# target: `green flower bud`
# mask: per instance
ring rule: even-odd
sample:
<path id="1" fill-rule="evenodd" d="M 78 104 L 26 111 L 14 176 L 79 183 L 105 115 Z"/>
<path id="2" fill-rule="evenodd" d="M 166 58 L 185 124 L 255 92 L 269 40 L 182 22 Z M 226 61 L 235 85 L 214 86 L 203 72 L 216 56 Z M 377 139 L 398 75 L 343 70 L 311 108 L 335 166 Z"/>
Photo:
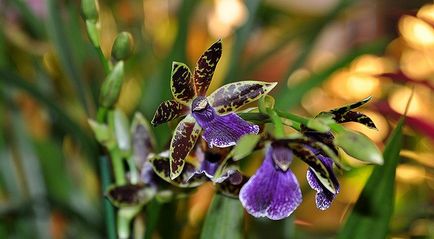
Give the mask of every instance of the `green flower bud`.
<path id="1" fill-rule="evenodd" d="M 112 58 L 118 61 L 123 60 L 125 60 L 132 54 L 133 50 L 133 46 L 134 44 L 132 35 L 128 32 L 122 32 L 117 35 L 113 44 L 112 50 L 111 53 Z"/>
<path id="2" fill-rule="evenodd" d="M 365 135 L 361 133 L 353 131 L 345 130 L 341 130 L 343 131 L 338 132 L 334 140 L 335 145 L 340 147 L 349 155 L 353 157 L 362 161 L 382 165 L 384 160 L 380 151 L 376 145 Z"/>
<path id="3" fill-rule="evenodd" d="M 119 61 L 114 67 L 103 83 L 101 87 L 101 91 L 99 97 L 100 105 L 107 108 L 111 108 L 117 101 L 119 97 L 121 90 L 123 81 L 124 73 L 124 63 L 123 61 Z"/>
<path id="4" fill-rule="evenodd" d="M 86 25 L 88 34 L 91 42 L 95 47 L 99 47 L 100 45 L 99 27 L 99 23 L 90 20 L 86 20 Z"/>
<path id="5" fill-rule="evenodd" d="M 89 119 L 88 122 L 95 135 L 95 137 L 99 143 L 100 143 L 107 146 L 113 139 L 112 135 L 107 125 L 99 123 L 91 119 Z"/>
<path id="6" fill-rule="evenodd" d="M 129 131 L 129 123 L 127 117 L 124 112 L 118 109 L 115 109 L 112 114 L 113 120 L 113 124 L 116 140 L 118 147 L 121 151 L 128 152 L 131 148 L 131 137 Z"/>
<path id="7" fill-rule="evenodd" d="M 81 3 L 81 7 L 82 13 L 84 17 L 86 20 L 90 20 L 95 22 L 98 20 L 99 10 L 98 1 L 96 0 L 82 0 Z"/>

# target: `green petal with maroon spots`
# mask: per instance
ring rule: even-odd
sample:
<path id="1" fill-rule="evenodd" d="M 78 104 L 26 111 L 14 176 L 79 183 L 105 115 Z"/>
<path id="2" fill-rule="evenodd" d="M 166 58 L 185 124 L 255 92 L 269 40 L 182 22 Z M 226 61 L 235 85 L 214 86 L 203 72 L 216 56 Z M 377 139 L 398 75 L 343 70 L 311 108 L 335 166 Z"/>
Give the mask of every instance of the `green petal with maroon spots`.
<path id="1" fill-rule="evenodd" d="M 362 113 L 354 111 L 348 111 L 343 114 L 339 115 L 334 115 L 333 119 L 338 123 L 352 122 L 356 122 L 364 125 L 368 127 L 368 128 L 377 129 L 375 123 L 366 115 Z"/>
<path id="2" fill-rule="evenodd" d="M 197 139 L 201 131 L 201 127 L 197 124 L 195 119 L 191 115 L 187 115 L 187 117 L 180 121 L 174 132 L 171 142 L 170 147 L 170 178 L 174 179 L 179 176 L 182 172 L 185 163 L 185 159 L 191 150 L 194 146 Z"/>
<path id="3" fill-rule="evenodd" d="M 128 184 L 120 186 L 113 186 L 108 189 L 107 193 L 107 197 L 108 197 L 114 206 L 120 207 L 133 206 L 146 204 L 148 202 L 153 198 L 156 192 L 155 188 L 149 187 L 143 184 Z"/>
<path id="4" fill-rule="evenodd" d="M 174 98 L 179 102 L 187 105 L 194 98 L 195 94 L 192 82 L 191 73 L 187 65 L 183 63 L 177 62 L 173 62 L 172 67 L 171 80 L 170 84 L 172 93 Z"/>
<path id="5" fill-rule="evenodd" d="M 154 172 L 161 178 L 165 181 L 175 186 L 185 188 L 196 187 L 209 180 L 205 175 L 197 175 L 199 174 L 194 175 L 196 171 L 196 169 L 194 165 L 190 163 L 186 162 L 182 171 L 180 175 L 174 179 L 170 179 L 170 161 L 168 157 L 162 157 L 160 154 L 150 159 Z"/>
<path id="6" fill-rule="evenodd" d="M 353 103 L 336 109 L 331 110 L 330 113 L 337 114 L 342 114 L 349 111 L 359 107 L 365 104 L 371 100 L 373 98 L 370 96 L 358 102 Z"/>
<path id="7" fill-rule="evenodd" d="M 154 127 L 160 124 L 164 123 L 181 116 L 185 115 L 188 111 L 188 107 L 174 100 L 169 100 L 161 103 L 157 109 L 151 122 L 151 123 Z"/>
<path id="8" fill-rule="evenodd" d="M 216 41 L 210 48 L 205 51 L 198 61 L 194 73 L 194 84 L 196 92 L 196 95 L 201 96 L 205 96 L 207 90 L 209 86 L 215 70 L 217 64 L 221 56 L 222 52 L 222 44 L 221 40 Z"/>
<path id="9" fill-rule="evenodd" d="M 332 176 L 328 170 L 326 165 L 319 159 L 318 159 L 314 153 L 304 146 L 299 144 L 291 144 L 290 142 L 289 146 L 292 150 L 294 154 L 295 155 L 306 163 L 312 168 L 314 173 L 322 184 L 332 193 L 336 193 L 336 189 L 334 184 L 332 180 L 331 181 Z"/>
<path id="10" fill-rule="evenodd" d="M 241 81 L 239 82 L 231 83 L 223 86 L 218 89 L 208 96 L 208 100 L 211 105 L 218 113 L 223 114 L 235 111 L 241 107 L 245 105 L 258 99 L 269 92 L 275 87 L 277 83 L 273 83 L 257 81 Z"/>
<path id="11" fill-rule="evenodd" d="M 355 103 L 325 112 L 321 112 L 317 117 L 324 117 L 331 114 L 333 120 L 334 120 L 338 123 L 353 122 L 357 122 L 362 124 L 370 128 L 377 129 L 374 123 L 369 117 L 364 114 L 359 112 L 353 111 L 352 110 L 361 106 L 365 104 L 369 101 L 370 101 L 371 97 L 367 97 L 367 98 Z"/>

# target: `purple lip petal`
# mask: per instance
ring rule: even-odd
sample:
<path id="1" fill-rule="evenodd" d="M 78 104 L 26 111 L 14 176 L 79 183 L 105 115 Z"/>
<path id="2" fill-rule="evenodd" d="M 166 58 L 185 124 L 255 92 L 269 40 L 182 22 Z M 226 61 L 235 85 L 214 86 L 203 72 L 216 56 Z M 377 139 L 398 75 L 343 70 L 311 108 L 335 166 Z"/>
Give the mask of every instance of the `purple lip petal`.
<path id="1" fill-rule="evenodd" d="M 221 87 L 212 93 L 208 98 L 211 106 L 215 108 L 218 113 L 223 114 L 236 111 L 238 109 L 243 106 L 260 98 L 261 96 L 266 94 L 274 88 L 277 83 L 272 83 L 257 81 L 242 81 L 228 84 Z"/>
<path id="2" fill-rule="evenodd" d="M 279 220 L 289 216 L 299 205 L 302 200 L 301 192 L 298 181 L 292 171 L 288 170 L 285 172 L 276 167 L 272 159 L 272 147 L 270 147 L 267 152 L 266 156 L 263 163 L 256 173 L 242 188 L 240 192 L 240 200 L 247 212 L 255 217 L 264 217 L 264 216 L 273 220 Z"/>
<path id="3" fill-rule="evenodd" d="M 222 116 L 217 115 L 213 120 L 205 124 L 203 136 L 202 136 L 206 142 L 208 142 L 209 147 L 214 147 L 214 146 L 222 148 L 231 146 L 235 145 L 238 140 L 244 135 L 249 134 L 259 134 L 259 126 L 251 124 L 247 122 L 234 113 L 231 113 L 226 115 Z"/>
<path id="4" fill-rule="evenodd" d="M 180 175 L 182 171 L 185 161 L 186 157 L 194 146 L 197 139 L 201 131 L 200 127 L 192 116 L 188 115 L 178 124 L 175 130 L 171 143 L 170 148 L 170 177 L 173 179 Z"/>
<path id="5" fill-rule="evenodd" d="M 312 168 L 309 168 L 307 172 L 307 180 L 312 189 L 313 189 L 317 192 L 316 195 L 316 205 L 318 209 L 325 210 L 330 207 L 331 204 L 334 199 L 339 191 L 339 184 L 333 172 L 332 165 L 333 164 L 332 160 L 328 158 L 321 155 L 317 156 L 326 166 L 329 171 L 331 171 L 331 179 L 336 189 L 336 193 L 334 194 L 325 188 L 318 179 L 314 172 Z"/>
<path id="6" fill-rule="evenodd" d="M 195 94 L 192 83 L 191 72 L 186 64 L 177 62 L 173 62 L 172 66 L 171 81 L 170 83 L 173 96 L 177 101 L 182 103 L 187 104 L 194 98 Z"/>
<path id="7" fill-rule="evenodd" d="M 204 96 L 209 86 L 217 64 L 221 56 L 222 52 L 222 44 L 221 40 L 219 40 L 208 48 L 199 59 L 196 66 L 194 73 L 194 84 L 197 96 Z"/>
<path id="8" fill-rule="evenodd" d="M 151 123 L 154 127 L 160 124 L 164 123 L 181 116 L 185 115 L 188 111 L 188 107 L 180 103 L 175 100 L 169 100 L 161 103 L 157 109 L 151 122 Z"/>

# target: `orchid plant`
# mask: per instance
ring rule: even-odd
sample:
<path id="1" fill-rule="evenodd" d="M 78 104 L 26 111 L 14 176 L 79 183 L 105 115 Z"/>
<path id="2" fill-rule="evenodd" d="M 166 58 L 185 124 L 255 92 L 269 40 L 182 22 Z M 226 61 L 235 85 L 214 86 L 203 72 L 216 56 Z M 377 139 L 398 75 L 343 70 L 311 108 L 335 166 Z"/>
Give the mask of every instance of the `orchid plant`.
<path id="1" fill-rule="evenodd" d="M 231 83 L 223 86 L 206 96 L 211 81 L 222 52 L 222 41 L 218 40 L 200 56 L 193 74 L 184 63 L 173 62 L 170 85 L 173 99 L 162 102 L 157 109 L 151 122 L 154 127 L 160 124 L 183 117 L 174 129 L 170 147 L 160 152 L 156 152 L 151 129 L 143 116 L 136 114 L 131 125 L 119 109 L 110 109 L 108 113 L 108 125 L 101 122 L 90 121 L 97 138 L 110 152 L 114 162 L 117 185 L 110 188 L 107 193 L 112 203 L 120 208 L 121 215 L 128 215 L 121 228 L 128 228 L 125 224 L 148 202 L 153 198 L 162 201 L 171 200 L 209 181 L 214 184 L 218 192 L 226 196 L 239 199 L 248 213 L 255 217 L 266 217 L 273 220 L 279 220 L 290 216 L 302 202 L 302 191 L 298 180 L 290 168 L 293 161 L 299 158 L 309 166 L 306 175 L 307 182 L 316 193 L 316 207 L 322 210 L 328 209 L 340 190 L 337 172 L 348 168 L 340 157 L 340 148 L 346 153 L 360 160 L 382 165 L 383 159 L 377 147 L 365 135 L 344 128 L 340 123 L 351 122 L 359 123 L 376 130 L 374 122 L 367 115 L 353 110 L 368 102 L 370 98 L 326 112 L 322 112 L 311 119 L 274 109 L 274 99 L 268 94 L 277 84 L 258 81 L 243 81 Z M 253 176 L 249 177 L 240 170 L 239 161 L 260 150 L 265 150 L 265 156 L 261 165 Z M 245 111 L 238 111 L 248 104 L 259 99 L 258 107 Z M 124 175 L 120 159 L 126 158 L 130 167 L 128 173 Z M 285 129 L 286 124 L 292 127 L 297 133 L 289 133 Z M 109 93 L 114 84 L 107 84 L 106 88 Z"/>

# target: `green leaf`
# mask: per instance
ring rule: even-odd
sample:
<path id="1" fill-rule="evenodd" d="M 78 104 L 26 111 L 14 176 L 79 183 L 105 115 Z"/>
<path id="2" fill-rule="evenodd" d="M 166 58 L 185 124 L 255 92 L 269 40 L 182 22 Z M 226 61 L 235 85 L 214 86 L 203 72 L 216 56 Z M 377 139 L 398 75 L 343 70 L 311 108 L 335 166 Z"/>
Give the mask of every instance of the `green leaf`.
<path id="1" fill-rule="evenodd" d="M 337 239 L 348 239 L 346 238 L 357 239 L 367 238 L 374 239 L 381 239 L 386 238 L 389 230 L 389 223 L 393 212 L 395 192 L 394 190 L 395 172 L 399 159 L 399 154 L 402 143 L 402 130 L 404 119 L 401 119 L 392 134 L 386 146 L 383 154 L 384 160 L 384 165 L 376 167 L 367 182 L 352 212 L 347 220 L 345 225 L 338 235 Z"/>
<path id="2" fill-rule="evenodd" d="M 260 138 L 260 135 L 250 134 L 241 137 L 234 148 L 231 153 L 232 154 L 232 158 L 235 162 L 236 161 L 240 160 L 249 155 L 250 155 L 255 148 Z"/>
<path id="3" fill-rule="evenodd" d="M 229 239 L 235 239 L 242 238 L 242 227 L 243 209 L 239 200 L 228 198 L 221 195 L 215 194 L 210 207 L 207 214 L 201 234 L 201 239 L 218 239 L 222 238 Z"/>

